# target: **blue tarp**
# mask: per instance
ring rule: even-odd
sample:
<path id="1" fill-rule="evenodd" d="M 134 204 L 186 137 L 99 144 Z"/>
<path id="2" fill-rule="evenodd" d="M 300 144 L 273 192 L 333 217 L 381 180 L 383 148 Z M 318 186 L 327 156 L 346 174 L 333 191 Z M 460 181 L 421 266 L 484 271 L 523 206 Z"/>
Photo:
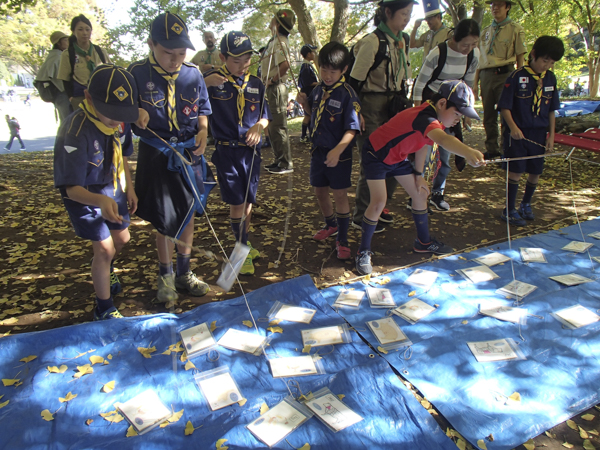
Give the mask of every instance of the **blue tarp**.
<path id="1" fill-rule="evenodd" d="M 547 277 L 575 273 L 597 280 L 600 264 L 591 261 L 587 253 L 574 254 L 560 249 L 572 240 L 582 241 L 580 229 L 575 225 L 564 229 L 513 241 L 511 252 L 507 243 L 419 265 L 420 269 L 436 271 L 440 274 L 430 292 L 416 291 L 416 297 L 432 305 L 439 305 L 436 311 L 413 325 L 396 316 L 394 320 L 412 341 L 411 353 L 403 350 L 383 355 L 391 365 L 422 392 L 425 396 L 459 432 L 473 444 L 492 434 L 495 440 L 485 442 L 488 449 L 508 450 L 600 402 L 600 322 L 575 330 L 565 329 L 549 313 L 578 304 L 596 312 L 600 306 L 600 295 L 598 281 L 568 288 Z M 480 304 L 493 299 L 511 306 L 513 302 L 494 292 L 514 280 L 510 263 L 491 267 L 501 278 L 475 285 L 469 284 L 455 270 L 479 265 L 470 260 L 496 250 L 513 258 L 517 280 L 536 285 L 537 289 L 523 300 L 523 305 L 531 315 L 524 327 L 477 314 Z M 477 362 L 465 342 L 491 340 L 513 338 L 526 356 L 527 360 L 486 363 Z M 359 309 L 340 308 L 338 312 L 376 348 L 377 340 L 365 327 L 365 321 L 384 317 L 386 310 L 369 308 L 369 301 L 363 301 Z M 417 267 L 386 275 L 392 280 L 383 287 L 391 289 L 397 304 L 405 303 L 416 288 L 402 284 Z M 548 263 L 523 264 L 518 251 L 520 247 L 545 248 Z M 600 219 L 581 224 L 587 241 L 598 244 L 588 233 L 600 230 Z M 328 303 L 333 304 L 342 288 L 338 286 L 321 291 Z M 523 400 L 519 403 L 505 402 L 513 392 L 518 392 Z M 591 256 L 600 256 L 600 248 L 595 244 L 590 251 Z M 356 283 L 345 288 L 364 289 L 364 284 Z"/>
<path id="2" fill-rule="evenodd" d="M 178 356 L 160 354 L 179 340 L 178 330 L 204 322 L 216 322 L 215 338 L 219 339 L 230 327 L 248 331 L 242 321 L 251 319 L 244 298 L 232 300 L 204 305 L 179 316 L 166 314 L 83 324 L 48 331 L 10 336 L 0 340 L 0 379 L 21 379 L 23 384 L 17 387 L 0 386 L 0 403 L 10 399 L 9 404 L 0 410 L 0 447 L 6 449 L 67 449 L 96 448 L 135 449 L 214 448 L 217 439 L 227 439 L 226 445 L 232 450 L 265 447 L 244 427 L 258 416 L 263 401 L 271 408 L 289 394 L 285 379 L 273 379 L 265 358 L 219 348 L 219 359 L 212 363 L 205 354 L 191 360 L 202 371 L 228 365 L 247 402 L 242 408 L 236 404 L 211 413 L 193 380 L 192 370 L 186 371 Z M 364 417 L 363 421 L 335 434 L 314 417 L 287 437 L 289 443 L 298 449 L 308 442 L 312 449 L 404 448 L 413 450 L 450 449 L 456 448 L 382 358 L 377 355 L 354 333 L 353 343 L 322 348 L 325 374 L 294 378 L 304 395 L 326 386 L 336 394 L 345 394 L 344 403 Z M 268 326 L 266 314 L 275 301 L 318 309 L 310 325 L 282 322 L 283 334 L 276 333 L 267 350 L 268 357 L 302 355 L 301 329 L 345 323 L 323 299 L 309 277 L 305 276 L 266 287 L 248 294 L 248 300 L 262 333 Z M 111 424 L 98 415 L 114 410 L 114 402 L 124 402 L 146 389 L 154 389 L 165 405 L 177 412 L 184 408 L 183 418 L 165 428 L 158 428 L 143 435 L 126 438 L 127 421 Z M 93 373 L 78 379 L 73 378 L 77 366 L 88 363 L 91 355 L 113 356 L 108 365 L 95 364 Z M 68 370 L 63 374 L 48 373 L 47 366 L 59 366 L 66 363 Z M 144 358 L 136 348 L 157 347 L 150 359 Z M 102 385 L 112 380 L 116 381 L 115 389 L 109 394 L 101 392 Z M 184 436 L 184 426 L 189 419 L 197 429 L 191 436 Z M 45 422 L 39 414 L 46 409 L 55 412 L 53 421 Z M 77 394 L 76 398 L 67 403 L 58 402 L 69 393 Z M 38 357 L 27 364 L 18 361 L 30 355 Z M 285 440 L 274 448 L 291 449 Z M 299 395 L 297 388 L 292 388 L 293 394 Z"/>
<path id="3" fill-rule="evenodd" d="M 578 116 L 582 115 L 591 114 L 599 110 L 600 108 L 600 101 L 565 101 L 561 102 L 560 109 L 556 111 L 556 116 L 559 117 Z"/>

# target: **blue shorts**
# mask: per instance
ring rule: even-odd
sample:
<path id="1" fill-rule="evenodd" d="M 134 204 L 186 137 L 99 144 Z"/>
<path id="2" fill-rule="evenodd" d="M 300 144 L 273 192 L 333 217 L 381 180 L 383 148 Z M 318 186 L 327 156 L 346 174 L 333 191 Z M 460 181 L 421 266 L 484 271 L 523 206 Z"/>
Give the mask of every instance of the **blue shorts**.
<path id="1" fill-rule="evenodd" d="M 248 195 L 247 202 L 252 204 L 256 203 L 256 194 L 259 182 L 261 158 L 259 149 L 257 149 L 254 158 L 254 162 L 252 162 L 253 158 L 254 149 L 246 146 L 233 147 L 217 144 L 211 159 L 217 170 L 217 178 L 220 189 L 222 200 L 229 205 L 240 205 L 244 203 L 247 189 Z M 250 172 L 252 166 L 252 174 Z"/>
<path id="2" fill-rule="evenodd" d="M 352 158 L 352 152 L 343 152 L 338 163 L 335 167 L 327 167 L 325 164 L 329 150 L 321 147 L 317 147 L 312 151 L 310 167 L 310 184 L 314 187 L 329 187 L 334 190 L 351 188 Z"/>
<path id="3" fill-rule="evenodd" d="M 545 153 L 545 149 L 547 130 L 540 128 L 526 129 L 522 129 L 524 136 L 528 139 L 538 143 L 539 145 L 523 140 L 517 140 L 510 137 L 510 130 L 506 127 L 507 132 L 505 132 L 503 137 L 504 147 L 504 158 L 513 158 L 542 155 Z M 526 173 L 536 175 L 542 174 L 544 165 L 545 158 L 541 157 L 535 159 L 516 161 L 508 163 L 509 171 L 518 174 Z M 503 163 L 503 169 L 506 170 L 507 163 Z"/>
<path id="4" fill-rule="evenodd" d="M 118 206 L 119 214 L 123 217 L 124 221 L 120 224 L 107 221 L 102 217 L 100 208 L 79 203 L 68 198 L 65 190 L 61 189 L 64 204 L 69 216 L 74 229 L 77 236 L 87 240 L 96 241 L 102 241 L 110 237 L 110 231 L 115 230 L 122 230 L 128 227 L 130 218 L 127 206 L 127 199 L 126 195 L 119 186 L 115 195 L 113 192 L 113 183 L 102 186 L 98 185 L 88 186 L 87 188 L 90 192 L 105 195 L 110 198 L 114 199 Z"/>
<path id="5" fill-rule="evenodd" d="M 378 158 L 377 153 L 372 148 L 368 139 L 363 146 L 362 153 L 362 165 L 366 181 L 367 180 L 381 180 L 391 177 L 408 175 L 412 173 L 413 167 L 411 163 L 408 159 L 391 165 L 386 164 Z"/>

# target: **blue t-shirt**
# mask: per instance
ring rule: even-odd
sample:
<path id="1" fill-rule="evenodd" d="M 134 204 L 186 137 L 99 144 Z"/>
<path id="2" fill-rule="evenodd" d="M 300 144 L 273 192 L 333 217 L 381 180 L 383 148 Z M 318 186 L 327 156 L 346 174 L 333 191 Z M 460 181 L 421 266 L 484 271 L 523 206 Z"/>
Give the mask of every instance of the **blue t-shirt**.
<path id="1" fill-rule="evenodd" d="M 314 147 L 319 147 L 331 150 L 340 142 L 344 134 L 348 130 L 353 130 L 360 131 L 360 117 L 359 119 L 360 105 L 357 94 L 348 83 L 344 83 L 332 91 L 329 97 L 326 101 L 322 115 L 317 128 L 311 138 Z M 323 82 L 316 87 L 308 98 L 308 102 L 312 110 L 311 117 L 311 128 L 313 130 L 318 110 L 323 93 Z M 345 159 L 351 155 L 352 148 L 354 144 L 354 138 L 353 141 L 349 144 L 340 157 Z"/>
<path id="2" fill-rule="evenodd" d="M 54 179 L 55 187 L 60 189 L 63 196 L 67 186 L 81 186 L 87 188 L 91 186 L 103 186 L 113 182 L 113 136 L 102 133 L 86 116 L 82 110 L 77 110 L 64 121 L 59 129 L 54 146 Z M 122 147 L 123 156 L 129 157 L 133 152 L 131 125 L 127 124 L 119 124 L 119 135 Z M 95 188 L 90 191 L 97 192 Z"/>
<path id="3" fill-rule="evenodd" d="M 135 78 L 139 94 L 139 106 L 149 113 L 150 119 L 147 126 L 164 139 L 169 140 L 173 137 L 177 137 L 179 142 L 185 141 L 195 136 L 199 132 L 198 117 L 211 115 L 211 106 L 208 100 L 208 95 L 204 79 L 197 66 L 193 64 L 185 62 L 181 66 L 179 74 L 175 82 L 175 88 L 177 119 L 180 130 L 175 129 L 169 130 L 169 123 L 167 109 L 167 101 L 168 83 L 166 79 L 153 69 L 148 59 L 131 64 L 128 70 Z M 149 130 L 141 130 L 133 124 L 133 131 L 138 136 L 152 139 L 156 137 Z"/>
<path id="4" fill-rule="evenodd" d="M 303 92 L 310 93 L 315 86 L 311 86 L 312 84 L 320 82 L 319 81 L 317 74 L 313 65 L 309 62 L 304 62 L 301 66 L 298 78 L 298 86 Z"/>
<path id="5" fill-rule="evenodd" d="M 241 127 L 240 125 L 237 105 L 238 89 L 228 81 L 219 86 L 212 86 L 208 88 L 209 97 L 212 108 L 212 114 L 209 118 L 212 136 L 217 140 L 228 141 L 239 141 L 240 145 L 245 145 L 245 136 L 250 127 L 254 126 L 261 118 L 271 120 L 271 114 L 268 104 L 265 100 L 265 87 L 259 78 L 251 75 L 244 91 L 245 104 Z M 240 78 L 235 81 L 241 88 L 244 78 Z"/>
<path id="6" fill-rule="evenodd" d="M 553 72 L 547 71 L 543 79 L 542 96 L 541 107 L 539 116 L 533 112 L 532 108 L 534 95 L 538 85 L 536 80 L 523 68 L 513 72 L 506 80 L 498 105 L 498 109 L 506 109 L 510 110 L 514 121 L 520 129 L 536 128 L 547 128 L 549 124 L 549 113 L 560 108 L 560 104 L 557 86 L 556 78 Z"/>

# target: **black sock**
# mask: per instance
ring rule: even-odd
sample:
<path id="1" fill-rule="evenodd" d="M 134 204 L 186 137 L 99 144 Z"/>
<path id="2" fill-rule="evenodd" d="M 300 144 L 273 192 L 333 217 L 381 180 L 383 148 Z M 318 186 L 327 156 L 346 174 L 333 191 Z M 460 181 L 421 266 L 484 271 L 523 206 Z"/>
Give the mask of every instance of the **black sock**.
<path id="1" fill-rule="evenodd" d="M 508 182 L 507 198 L 508 202 L 508 207 L 507 214 L 515 208 L 516 199 L 518 191 L 519 186 L 519 182 L 514 180 L 509 179 Z"/>
<path id="2" fill-rule="evenodd" d="M 428 213 L 427 209 L 423 210 L 417 210 L 413 209 L 412 212 L 413 218 L 417 231 L 417 237 L 419 241 L 423 244 L 429 244 L 431 240 L 429 232 L 428 221 Z"/>
<path id="3" fill-rule="evenodd" d="M 96 295 L 97 309 L 99 314 L 100 314 L 114 306 L 112 296 L 105 300 L 100 299 Z"/>
<path id="4" fill-rule="evenodd" d="M 181 276 L 185 274 L 189 271 L 190 271 L 190 262 L 191 254 L 182 254 L 178 252 L 176 258 L 177 263 L 177 267 L 176 272 L 177 272 L 177 276 Z"/>
<path id="5" fill-rule="evenodd" d="M 302 138 L 305 138 L 308 130 L 308 124 L 304 124 L 303 122 L 302 127 Z"/>
<path id="6" fill-rule="evenodd" d="M 532 199 L 532 197 L 536 189 L 537 185 L 538 184 L 529 183 L 531 182 L 527 181 L 522 201 L 522 203 L 526 204 L 530 204 Z"/>

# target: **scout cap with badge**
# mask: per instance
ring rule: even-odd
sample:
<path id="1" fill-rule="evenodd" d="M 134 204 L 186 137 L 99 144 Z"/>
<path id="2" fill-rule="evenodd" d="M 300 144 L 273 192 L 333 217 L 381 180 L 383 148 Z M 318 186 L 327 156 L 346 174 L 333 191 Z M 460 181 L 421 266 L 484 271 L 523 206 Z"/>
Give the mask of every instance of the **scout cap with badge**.
<path id="1" fill-rule="evenodd" d="M 157 42 L 164 47 L 168 49 L 185 48 L 196 50 L 189 38 L 188 29 L 182 18 L 167 11 L 159 15 L 153 20 L 150 30 L 150 35 L 151 39 Z"/>
<path id="2" fill-rule="evenodd" d="M 51 34 L 50 39 L 50 40 L 53 46 L 54 45 L 59 42 L 62 38 L 68 38 L 68 35 L 60 31 L 56 31 Z"/>
<path id="3" fill-rule="evenodd" d="M 226 56 L 238 57 L 248 53 L 257 53 L 252 47 L 250 38 L 245 34 L 239 31 L 232 31 L 223 36 L 220 45 L 220 52 Z"/>
<path id="4" fill-rule="evenodd" d="M 305 57 L 309 54 L 307 53 L 314 52 L 317 48 L 317 46 L 310 44 L 306 44 L 302 47 L 300 52 L 303 57 Z"/>
<path id="5" fill-rule="evenodd" d="M 439 1 L 437 0 L 426 0 L 423 5 L 425 15 L 425 19 L 435 16 L 438 14 L 442 14 L 442 10 L 440 8 Z"/>
<path id="6" fill-rule="evenodd" d="M 95 110 L 104 116 L 112 120 L 128 123 L 132 123 L 138 120 L 139 114 L 139 110 L 137 101 L 138 97 L 138 92 L 135 80 L 131 74 L 123 68 L 119 66 L 111 64 L 103 64 L 96 67 L 90 78 L 87 90 L 92 98 Z"/>
<path id="7" fill-rule="evenodd" d="M 469 86 L 462 80 L 449 80 L 442 83 L 439 89 L 439 94 L 455 105 L 458 111 L 467 117 L 478 120 L 481 120 L 474 107 L 475 101 L 473 92 Z"/>
<path id="8" fill-rule="evenodd" d="M 296 17 L 293 11 L 288 9 L 283 9 L 276 12 L 274 16 L 276 20 L 286 31 L 291 32 L 294 26 L 296 21 Z"/>

